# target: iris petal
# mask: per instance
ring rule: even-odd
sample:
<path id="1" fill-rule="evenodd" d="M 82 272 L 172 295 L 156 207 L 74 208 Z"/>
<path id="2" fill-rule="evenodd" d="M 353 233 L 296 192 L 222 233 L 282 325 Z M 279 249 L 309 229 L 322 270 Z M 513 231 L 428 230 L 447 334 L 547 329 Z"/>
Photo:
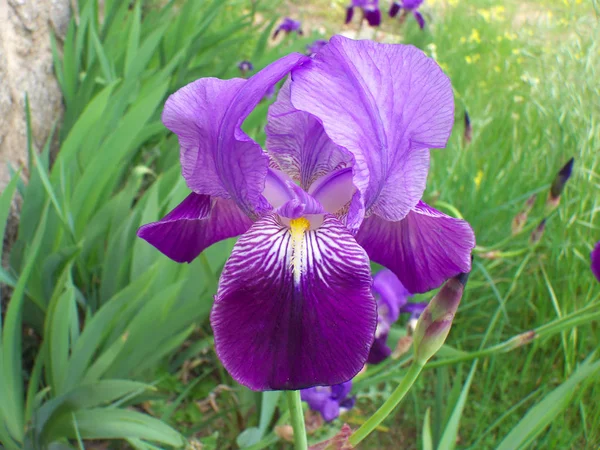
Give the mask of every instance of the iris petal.
<path id="1" fill-rule="evenodd" d="M 367 252 L 372 260 L 392 270 L 408 290 L 413 293 L 422 293 L 438 287 L 448 278 L 464 272 L 469 272 L 471 267 L 471 251 L 475 245 L 475 235 L 466 221 L 450 217 L 420 201 L 402 221 L 392 222 L 373 215 L 364 221 L 356 237 L 357 241 Z"/>
<path id="2" fill-rule="evenodd" d="M 269 107 L 268 122 L 265 130 L 267 135 L 266 147 L 268 152 L 277 163 L 280 169 L 298 182 L 306 190 L 318 178 L 328 174 L 337 169 L 348 167 L 352 164 L 352 155 L 332 142 L 326 134 L 321 124 L 316 118 L 305 112 L 296 110 L 290 102 L 290 82 L 288 79 L 280 90 L 276 101 Z"/>
<path id="3" fill-rule="evenodd" d="M 312 114 L 322 122 L 326 132 L 333 142 L 349 151 L 355 157 L 354 184 L 361 193 L 367 211 L 376 213 L 387 220 L 399 220 L 405 217 L 421 197 L 425 187 L 429 158 L 427 149 L 445 147 L 453 124 L 454 108 L 452 88 L 449 80 L 433 60 L 425 56 L 421 50 L 411 46 L 382 44 L 369 41 L 356 41 L 335 35 L 328 44 L 311 61 L 292 71 L 291 100 L 295 108 Z"/>
<path id="4" fill-rule="evenodd" d="M 193 261 L 204 249 L 215 243 L 228 238 L 237 236 L 245 232 L 252 224 L 251 220 L 241 211 L 233 201 L 192 193 L 160 221 L 143 225 L 138 231 L 138 236 L 145 240 L 171 259 L 180 263 Z"/>
<path id="5" fill-rule="evenodd" d="M 389 334 L 385 333 L 375 339 L 372 347 L 371 347 L 367 362 L 367 363 L 372 364 L 378 364 L 388 358 L 391 354 L 391 349 L 387 345 L 387 340 Z"/>
<path id="6" fill-rule="evenodd" d="M 407 299 L 411 294 L 404 286 L 393 272 L 389 270 L 381 270 L 375 275 L 373 285 L 373 290 L 379 295 L 380 307 L 385 307 L 385 319 L 389 324 L 396 322 L 400 315 L 400 309 L 407 303 Z"/>
<path id="7" fill-rule="evenodd" d="M 260 203 L 260 195 L 263 189 L 268 165 L 268 158 L 261 148 L 241 130 L 242 123 L 271 87 L 287 74 L 294 67 L 311 58 L 298 54 L 291 54 L 268 66 L 247 80 L 240 79 L 224 80 L 205 78 L 196 81 L 180 89 L 167 100 L 163 114 L 163 123 L 178 136 L 181 148 L 180 156 L 183 175 L 190 189 L 196 193 L 233 199 L 244 212 L 251 215 Z"/>
<path id="8" fill-rule="evenodd" d="M 591 258 L 591 269 L 596 278 L 600 281 L 600 240 L 596 245 L 590 256 Z"/>
<path id="9" fill-rule="evenodd" d="M 286 389 L 298 389 L 319 385 L 335 385 L 349 380 L 363 367 L 373 341 L 377 320 L 376 305 L 370 289 L 371 284 L 370 267 L 367 255 L 341 223 L 333 216 L 327 215 L 319 229 L 303 233 L 300 248 L 294 244 L 291 231 L 282 225 L 275 216 L 266 216 L 255 223 L 238 241 L 223 271 L 211 317 L 214 333 L 216 350 L 225 367 L 235 380 L 255 390 Z"/>

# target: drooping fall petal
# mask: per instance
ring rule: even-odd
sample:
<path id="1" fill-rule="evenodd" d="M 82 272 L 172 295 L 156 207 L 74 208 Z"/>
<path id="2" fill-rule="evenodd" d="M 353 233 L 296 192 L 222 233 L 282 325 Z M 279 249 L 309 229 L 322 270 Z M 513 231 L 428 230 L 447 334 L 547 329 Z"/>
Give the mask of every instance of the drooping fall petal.
<path id="1" fill-rule="evenodd" d="M 147 224 L 140 227 L 137 234 L 167 256 L 177 262 L 190 262 L 211 245 L 222 240 L 240 235 L 249 229 L 252 224 L 251 220 L 241 211 L 233 201 L 192 193 L 160 221 Z"/>
<path id="2" fill-rule="evenodd" d="M 298 233 L 283 226 L 275 216 L 266 216 L 255 223 L 238 241 L 223 271 L 211 316 L 217 354 L 234 379 L 254 390 L 287 389 L 299 389 L 317 385 L 335 385 L 351 379 L 364 365 L 372 343 L 377 320 L 376 305 L 370 290 L 371 282 L 370 267 L 367 255 L 341 223 L 333 216 L 327 215 L 319 228 Z"/>
<path id="3" fill-rule="evenodd" d="M 475 245 L 475 236 L 467 221 L 450 217 L 420 201 L 403 220 L 395 222 L 387 221 L 375 215 L 368 217 L 363 223 L 356 237 L 357 241 L 365 249 L 372 260 L 381 264 L 393 271 L 407 289 L 412 293 L 422 293 L 439 287 L 445 280 L 462 272 L 469 272 L 471 267 L 471 251 Z"/>

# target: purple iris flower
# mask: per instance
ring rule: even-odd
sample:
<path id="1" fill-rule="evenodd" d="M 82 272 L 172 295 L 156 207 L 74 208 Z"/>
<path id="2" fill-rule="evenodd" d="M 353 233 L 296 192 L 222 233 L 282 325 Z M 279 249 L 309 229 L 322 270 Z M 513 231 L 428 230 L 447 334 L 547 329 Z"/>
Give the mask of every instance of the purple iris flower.
<path id="1" fill-rule="evenodd" d="M 310 44 L 307 45 L 307 55 L 312 56 L 317 53 L 325 46 L 329 43 L 325 40 L 316 40 Z"/>
<path id="2" fill-rule="evenodd" d="M 238 63 L 238 67 L 240 71 L 244 74 L 247 72 L 254 70 L 253 64 L 249 61 L 245 60 Z"/>
<path id="3" fill-rule="evenodd" d="M 416 47 L 352 40 L 337 35 L 312 58 L 296 53 L 283 57 L 247 79 L 202 78 L 180 89 L 167 100 L 162 118 L 165 125 L 178 136 L 183 176 L 192 193 L 162 220 L 142 226 L 137 234 L 176 262 L 190 262 L 207 247 L 223 239 L 240 236 L 222 272 L 211 316 L 216 352 L 233 379 L 255 390 L 292 389 L 341 384 L 355 376 L 366 362 L 377 328 L 377 306 L 371 290 L 370 258 L 393 271 L 411 293 L 424 292 L 440 286 L 445 279 L 470 269 L 474 235 L 467 222 L 449 217 L 420 201 L 425 188 L 431 148 L 445 147 L 454 122 L 454 105 L 451 83 L 436 63 Z M 268 112 L 265 150 L 241 130 L 241 125 L 272 86 L 291 73 Z"/>
<path id="4" fill-rule="evenodd" d="M 347 24 L 351 22 L 354 14 L 354 8 L 359 8 L 362 10 L 363 16 L 367 21 L 370 26 L 379 26 L 381 22 L 381 13 L 379 7 L 379 0 L 352 0 L 351 4 L 347 7 L 345 23 Z"/>
<path id="5" fill-rule="evenodd" d="M 326 422 L 330 422 L 339 417 L 340 413 L 351 409 L 355 403 L 355 397 L 348 397 L 352 387 L 352 380 L 333 386 L 319 386 L 301 390 L 301 399 L 306 402 L 312 411 L 318 411 Z"/>
<path id="6" fill-rule="evenodd" d="M 600 281 L 600 240 L 596 245 L 594 249 L 591 253 L 591 269 L 596 278 Z"/>
<path id="7" fill-rule="evenodd" d="M 409 13 L 413 14 L 418 23 L 420 28 L 423 29 L 425 25 L 425 21 L 423 16 L 418 10 L 424 0 L 402 0 L 400 1 L 394 1 L 391 6 L 389 13 L 389 17 L 395 17 L 400 10 L 404 10 L 403 17 L 406 17 Z"/>
<path id="8" fill-rule="evenodd" d="M 275 39 L 280 32 L 282 31 L 288 34 L 295 31 L 299 36 L 303 35 L 303 32 L 301 28 L 301 21 L 296 21 L 286 16 L 283 21 L 278 27 L 273 34 L 272 39 Z"/>
<path id="9" fill-rule="evenodd" d="M 383 361 L 390 355 L 392 350 L 386 344 L 391 325 L 396 322 L 402 313 L 407 313 L 411 314 L 411 320 L 417 319 L 427 306 L 427 302 L 415 303 L 410 303 L 407 301 L 411 294 L 404 286 L 395 274 L 389 270 L 385 269 L 377 273 L 374 278 L 373 285 L 373 289 L 377 303 L 378 319 L 378 323 L 375 336 L 375 340 L 369 354 L 367 362 L 371 364 L 377 364 Z"/>

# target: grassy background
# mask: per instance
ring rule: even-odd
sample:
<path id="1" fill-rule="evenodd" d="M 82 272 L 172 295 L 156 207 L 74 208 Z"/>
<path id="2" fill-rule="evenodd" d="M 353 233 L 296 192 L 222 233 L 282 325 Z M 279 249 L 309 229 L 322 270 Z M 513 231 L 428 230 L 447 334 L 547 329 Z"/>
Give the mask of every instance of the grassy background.
<path id="1" fill-rule="evenodd" d="M 11 267 L 0 270 L 0 281 L 14 292 L 0 322 L 0 399 L 0 440 L 6 449 L 53 443 L 64 448 L 89 448 L 88 439 L 125 438 L 128 446 L 139 449 L 175 446 L 182 439 L 221 449 L 255 441 L 253 449 L 290 447 L 272 427 L 288 422 L 283 401 L 275 395 L 253 393 L 231 381 L 214 354 L 207 317 L 220 270 L 232 241 L 212 246 L 191 265 L 176 265 L 134 236 L 137 226 L 158 219 L 188 193 L 179 175 L 177 141 L 159 122 L 165 96 L 188 82 L 203 76 L 238 77 L 237 62 L 250 58 L 257 70 L 290 51 L 303 51 L 308 42 L 337 33 L 417 45 L 438 61 L 454 83 L 457 122 L 447 149 L 433 151 L 426 201 L 452 215 L 460 214 L 472 224 L 478 241 L 472 276 L 447 344 L 398 410 L 361 447 L 379 449 L 596 448 L 600 445 L 599 364 L 582 362 L 600 345 L 600 286 L 589 271 L 589 252 L 600 236 L 600 111 L 598 105 L 599 34 L 594 3 L 578 1 L 510 2 L 427 0 L 421 9 L 428 24 L 423 32 L 411 17 L 402 25 L 387 18 L 379 31 L 353 25 L 343 26 L 345 1 L 175 1 L 162 10 L 159 2 L 138 2 L 134 8 L 115 0 L 105 0 L 104 18 L 93 0 L 80 0 L 78 20 L 71 25 L 65 44 L 55 43 L 56 69 L 65 100 L 66 114 L 60 129 L 61 150 L 53 168 L 48 165 L 49 144 L 38 157 L 29 147 L 29 165 L 0 196 L 0 225 L 15 190 L 24 198 L 18 239 L 11 253 Z M 358 406 L 341 418 L 357 428 L 389 394 L 403 373 L 405 360 L 390 360 L 355 379 Z M 572 156 L 576 165 L 557 210 L 545 208 L 547 192 L 556 172 Z M 291 35 L 274 43 L 269 38 L 276 21 L 286 15 L 303 20 L 305 37 Z M 523 233 L 511 237 L 511 221 L 534 192 L 539 196 Z M 268 102 L 263 102 L 243 125 L 260 142 Z M 533 342 L 515 349 L 510 339 L 534 328 L 539 333 Z M 547 217 L 546 231 L 538 245 L 529 244 L 530 231 Z M 313 442 L 339 430 L 339 420 L 310 433 Z M 463 137 L 465 109 L 471 117 L 474 137 L 469 145 Z M 249 436 L 261 425 L 259 413 L 273 409 L 258 440 Z M 404 323 L 399 323 L 392 336 L 404 334 Z M 87 388 L 98 394 L 91 400 Z"/>

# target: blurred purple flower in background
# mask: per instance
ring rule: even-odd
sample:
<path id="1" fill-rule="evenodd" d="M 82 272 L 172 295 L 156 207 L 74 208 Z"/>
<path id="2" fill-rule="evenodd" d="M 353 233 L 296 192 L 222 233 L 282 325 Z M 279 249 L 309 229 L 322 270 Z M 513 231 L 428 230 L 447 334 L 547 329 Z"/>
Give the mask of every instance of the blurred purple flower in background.
<path id="1" fill-rule="evenodd" d="M 374 278 L 373 285 L 374 296 L 377 302 L 378 322 L 375 336 L 375 340 L 369 354 L 367 362 L 371 364 L 378 364 L 390 356 L 392 350 L 387 345 L 387 339 L 392 324 L 396 322 L 402 313 L 411 313 L 411 319 L 417 319 L 422 312 L 427 306 L 427 302 L 415 303 L 411 303 L 407 301 L 411 294 L 402 284 L 395 274 L 389 270 L 385 269 L 377 273 Z"/>
<path id="2" fill-rule="evenodd" d="M 596 245 L 590 256 L 591 258 L 591 269 L 596 278 L 600 281 L 600 240 Z"/>
<path id="3" fill-rule="evenodd" d="M 253 64 L 249 61 L 245 60 L 238 63 L 238 68 L 243 75 L 245 75 L 247 72 L 255 70 L 254 69 Z"/>
<path id="4" fill-rule="evenodd" d="M 355 397 L 348 397 L 352 387 L 352 380 L 333 386 L 319 386 L 301 390 L 301 399 L 307 403 L 311 410 L 319 412 L 326 422 L 330 422 L 339 417 L 340 413 L 351 409 L 355 403 Z"/>
<path id="5" fill-rule="evenodd" d="M 404 0 L 400 1 L 394 1 L 390 7 L 389 16 L 394 17 L 403 9 L 402 20 L 405 20 L 406 16 L 410 13 L 412 13 L 418 23 L 420 28 L 423 29 L 425 25 L 425 21 L 422 15 L 418 10 L 424 0 Z"/>
<path id="6" fill-rule="evenodd" d="M 381 13 L 379 7 L 379 0 L 352 0 L 351 4 L 347 7 L 345 23 L 347 24 L 351 22 L 354 14 L 354 8 L 358 8 L 361 9 L 363 16 L 367 21 L 370 26 L 379 26 L 381 22 Z"/>
<path id="7" fill-rule="evenodd" d="M 324 47 L 328 44 L 328 41 L 324 40 L 315 40 L 315 41 L 307 45 L 307 53 L 309 56 L 313 56 L 317 53 Z"/>
<path id="8" fill-rule="evenodd" d="M 295 31 L 299 35 L 303 35 L 303 32 L 301 28 L 301 21 L 296 21 L 286 16 L 283 21 L 277 28 L 273 34 L 272 39 L 275 39 L 280 32 L 282 31 L 288 34 Z"/>
<path id="9" fill-rule="evenodd" d="M 223 239 L 240 236 L 222 272 L 211 316 L 216 352 L 233 379 L 255 390 L 290 389 L 336 385 L 352 379 L 366 363 L 377 327 L 377 306 L 371 290 L 372 280 L 369 258 L 391 269 L 411 293 L 424 292 L 440 286 L 448 278 L 470 270 L 474 235 L 467 222 L 447 216 L 422 202 L 429 165 L 430 148 L 445 147 L 455 118 L 451 83 L 436 63 L 416 47 L 350 40 L 337 35 L 312 58 L 293 53 L 273 63 L 246 80 L 203 78 L 184 87 L 167 99 L 162 122 L 179 137 L 182 175 L 192 193 L 162 220 L 142 226 L 137 234 L 176 262 L 190 262 L 207 247 Z M 240 127 L 268 90 L 291 72 L 268 111 L 265 151 Z"/>

